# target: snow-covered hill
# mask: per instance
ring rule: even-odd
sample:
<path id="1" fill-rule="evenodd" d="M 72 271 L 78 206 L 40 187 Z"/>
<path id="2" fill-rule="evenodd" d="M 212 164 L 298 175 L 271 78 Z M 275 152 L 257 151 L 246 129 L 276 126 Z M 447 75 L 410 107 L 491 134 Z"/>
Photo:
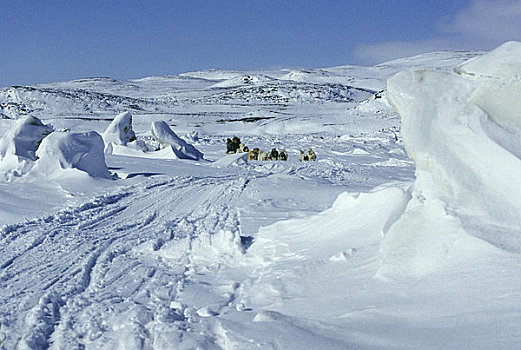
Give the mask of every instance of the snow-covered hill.
<path id="1" fill-rule="evenodd" d="M 490 53 L 440 52 L 403 59 L 372 67 L 345 66 L 329 68 L 249 72 L 214 70 L 129 80 L 97 78 L 0 89 L 0 329 L 0 345 L 8 349 L 454 349 L 470 348 L 516 349 L 521 342 L 521 273 L 519 209 L 519 119 L 521 43 L 510 43 Z M 251 161 L 246 154 L 226 154 L 226 139 L 234 136 L 251 149 L 287 151 L 288 161 Z M 299 162 L 300 149 L 315 151 L 317 161 Z"/>

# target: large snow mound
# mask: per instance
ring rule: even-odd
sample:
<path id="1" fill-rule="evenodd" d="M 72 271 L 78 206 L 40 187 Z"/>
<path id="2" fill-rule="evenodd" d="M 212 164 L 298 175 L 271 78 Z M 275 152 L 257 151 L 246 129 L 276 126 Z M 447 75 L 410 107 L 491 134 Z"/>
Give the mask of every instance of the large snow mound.
<path id="1" fill-rule="evenodd" d="M 157 121 L 152 123 L 151 130 L 152 134 L 160 143 L 162 148 L 166 148 L 170 147 L 175 155 L 179 159 L 187 159 L 198 160 L 203 158 L 203 154 L 192 145 L 188 143 L 182 139 L 163 121 Z"/>
<path id="2" fill-rule="evenodd" d="M 126 145 L 130 142 L 136 140 L 136 136 L 132 128 L 132 115 L 128 112 L 124 112 L 117 115 L 114 119 L 109 125 L 106 130 L 102 135 L 102 137 L 108 148 L 111 143 L 118 145 Z"/>
<path id="3" fill-rule="evenodd" d="M 78 133 L 54 132 L 44 139 L 36 153 L 38 159 L 28 175 L 33 175 L 54 177 L 63 175 L 67 173 L 71 173 L 71 169 L 84 172 L 92 177 L 112 178 L 105 161 L 103 138 L 95 131 Z"/>
<path id="4" fill-rule="evenodd" d="M 16 121 L 14 125 L 0 140 L 0 160 L 1 160 L 9 156 L 14 156 L 26 158 L 32 160 L 36 160 L 36 151 L 41 141 L 49 134 L 53 131 L 52 127 L 43 124 L 40 119 L 32 116 L 27 116 Z"/>
<path id="5" fill-rule="evenodd" d="M 521 108 L 521 43 L 510 42 L 483 56 L 470 61 L 454 70 L 422 70 L 401 72 L 388 81 L 388 100 L 402 119 L 402 134 L 406 150 L 416 164 L 416 180 L 414 184 L 413 196 L 404 213 L 388 232 L 381 244 L 382 262 L 381 276 L 393 272 L 423 274 L 433 271 L 451 261 L 457 263 L 459 259 L 471 255 L 482 255 L 495 250 L 493 246 L 515 252 L 521 252 L 521 224 L 519 220 L 521 209 Z"/>
<path id="6" fill-rule="evenodd" d="M 7 130 L 5 134 L 0 140 L 0 171 L 5 179 L 9 181 L 14 177 L 20 177 L 29 171 L 37 158 L 36 152 L 42 140 L 53 131 L 52 127 L 43 124 L 40 119 L 31 116 L 27 116 L 16 121 L 11 129 Z"/>

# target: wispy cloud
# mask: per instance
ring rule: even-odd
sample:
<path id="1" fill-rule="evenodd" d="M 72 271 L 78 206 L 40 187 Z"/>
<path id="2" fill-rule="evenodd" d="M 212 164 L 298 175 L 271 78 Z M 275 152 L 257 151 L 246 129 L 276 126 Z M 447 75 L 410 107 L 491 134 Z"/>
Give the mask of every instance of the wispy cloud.
<path id="1" fill-rule="evenodd" d="M 474 0 L 471 5 L 455 15 L 453 20 L 440 23 L 440 28 L 442 32 L 455 34 L 459 36 L 463 39 L 472 40 L 474 45 L 484 41 L 484 45 L 497 44 L 504 41 L 521 39 L 521 1 L 517 0 Z"/>
<path id="2" fill-rule="evenodd" d="M 467 49 L 486 50 L 491 49 L 509 40 L 521 40 L 521 0 L 473 0 L 470 5 L 459 12 L 445 19 L 438 24 L 438 31 L 429 39 L 414 41 L 392 41 L 359 45 L 353 52 L 358 58 L 370 64 L 382 62 L 396 58 L 410 56 L 432 51 L 444 50 Z"/>
<path id="3" fill-rule="evenodd" d="M 435 38 L 433 39 L 414 41 L 392 41 L 369 44 L 361 44 L 356 47 L 354 53 L 359 59 L 369 64 L 379 63 L 402 57 L 407 57 L 416 55 L 427 52 L 446 50 L 459 49 L 458 44 L 456 40 L 444 38 Z"/>

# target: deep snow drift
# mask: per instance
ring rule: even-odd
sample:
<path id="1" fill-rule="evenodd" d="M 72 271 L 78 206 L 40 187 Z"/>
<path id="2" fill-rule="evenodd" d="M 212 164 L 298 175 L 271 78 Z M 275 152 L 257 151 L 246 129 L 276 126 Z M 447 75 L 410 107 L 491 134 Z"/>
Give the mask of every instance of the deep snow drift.
<path id="1" fill-rule="evenodd" d="M 0 140 L 0 161 L 10 156 L 15 156 L 34 160 L 37 158 L 35 154 L 38 147 L 43 138 L 53 131 L 51 127 L 45 125 L 37 118 L 29 116 L 18 120 L 12 129 L 7 132 Z"/>
<path id="2" fill-rule="evenodd" d="M 132 126 L 132 115 L 128 112 L 123 112 L 115 117 L 102 135 L 105 146 L 105 153 L 118 155 L 151 158 L 174 159 L 184 159 L 199 160 L 203 158 L 203 154 L 186 141 L 182 139 L 163 121 L 152 122 L 150 134 L 147 139 L 137 138 Z M 193 141 L 197 141 L 197 132 L 191 132 L 190 137 Z"/>
<path id="3" fill-rule="evenodd" d="M 384 264 L 382 271 L 387 271 L 391 265 L 401 270 L 411 268 L 423 273 L 430 272 L 432 268 L 457 261 L 469 255 L 482 255 L 493 249 L 472 236 L 479 237 L 499 248 L 521 253 L 521 225 L 519 220 L 521 211 L 521 106 L 521 43 L 510 42 L 485 55 L 460 66 L 454 71 L 416 71 L 399 73 L 388 82 L 388 99 L 402 118 L 402 133 L 406 150 L 416 165 L 416 178 L 413 197 L 403 216 L 388 233 L 382 245 Z"/>
<path id="4" fill-rule="evenodd" d="M 216 70 L 130 80 L 98 78 L 0 90 L 0 122 L 4 135 L 0 191 L 0 337 L 7 349 L 458 349 L 470 348 L 511 349 L 521 344 L 521 263 L 519 239 L 519 145 L 519 43 L 509 43 L 485 55 L 468 52 L 432 53 L 370 67 L 346 66 L 322 69 L 243 72 Z M 246 154 L 226 155 L 225 139 L 236 135 L 249 147 L 287 149 L 288 161 L 249 161 Z M 317 154 L 317 162 L 299 162 L 299 150 L 311 147 Z M 26 156 L 20 157 L 11 145 L 27 141 Z M 44 121 L 23 122 L 21 118 L 32 112 Z M 16 170 L 3 160 L 15 159 Z M 32 135 L 16 142 L 14 135 Z M 34 134 L 26 125 L 38 124 Z M 27 131 L 14 133 L 22 123 Z"/>
<path id="5" fill-rule="evenodd" d="M 72 171 L 76 169 L 93 177 L 112 178 L 105 161 L 103 138 L 95 131 L 83 133 L 57 132 L 52 133 L 43 140 L 36 153 L 38 159 L 29 174 L 39 177 L 52 177 L 62 175 L 69 170 Z"/>

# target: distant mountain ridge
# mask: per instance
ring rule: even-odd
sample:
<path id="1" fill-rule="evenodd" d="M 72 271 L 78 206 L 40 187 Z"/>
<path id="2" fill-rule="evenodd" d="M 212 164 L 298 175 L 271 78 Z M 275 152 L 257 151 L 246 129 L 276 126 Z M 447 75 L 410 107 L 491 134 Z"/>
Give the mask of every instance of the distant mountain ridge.
<path id="1" fill-rule="evenodd" d="M 21 116 L 33 114 L 43 118 L 62 116 L 93 115 L 114 115 L 127 110 L 139 114 L 165 114 L 179 112 L 175 109 L 181 105 L 225 104 L 230 105 L 258 104 L 279 106 L 315 103 L 338 103 L 361 102 L 376 92 L 385 88 L 387 79 L 399 71 L 414 68 L 428 68 L 453 66 L 483 53 L 467 51 L 446 51 L 429 53 L 412 57 L 395 60 L 371 67 L 347 66 L 313 69 L 283 69 L 275 71 L 233 71 L 216 69 L 184 73 L 177 75 L 150 77 L 128 80 L 120 80 L 108 77 L 88 78 L 30 86 L 14 86 L 0 89 L 0 118 L 9 119 L 16 119 Z"/>

